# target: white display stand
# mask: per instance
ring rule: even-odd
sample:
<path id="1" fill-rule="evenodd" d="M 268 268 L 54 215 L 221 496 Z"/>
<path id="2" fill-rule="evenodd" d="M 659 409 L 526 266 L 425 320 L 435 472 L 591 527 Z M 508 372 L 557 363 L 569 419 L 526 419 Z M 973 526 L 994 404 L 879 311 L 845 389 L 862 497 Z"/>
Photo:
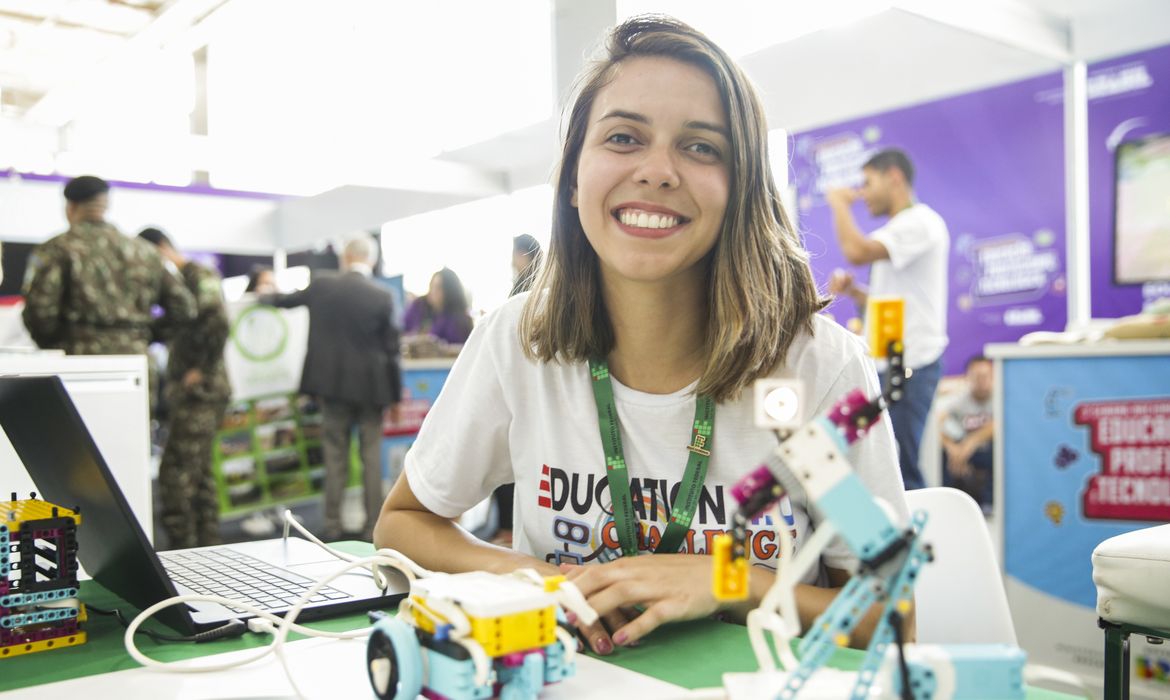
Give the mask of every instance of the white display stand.
<path id="1" fill-rule="evenodd" d="M 149 539 L 153 540 L 153 515 L 150 460 L 148 375 L 145 356 L 70 356 L 46 353 L 0 355 L 0 375 L 59 375 L 106 462 Z M 15 490 L 22 499 L 37 489 L 14 450 L 7 436 L 0 430 L 0 498 Z M 73 504 L 58 504 L 69 507 Z"/>

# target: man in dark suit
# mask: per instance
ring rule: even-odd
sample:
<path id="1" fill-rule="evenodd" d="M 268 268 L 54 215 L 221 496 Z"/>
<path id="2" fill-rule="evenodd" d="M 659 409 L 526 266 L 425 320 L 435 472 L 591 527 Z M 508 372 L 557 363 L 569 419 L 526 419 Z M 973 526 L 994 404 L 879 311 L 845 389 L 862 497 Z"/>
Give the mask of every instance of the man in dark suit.
<path id="1" fill-rule="evenodd" d="M 373 264 L 377 261 L 377 242 L 363 234 L 346 242 L 341 258 L 342 273 L 317 275 L 306 289 L 286 295 L 262 295 L 261 302 L 284 308 L 307 305 L 311 317 L 308 341 L 300 392 L 318 397 L 322 407 L 325 484 L 324 536 L 327 542 L 342 538 L 340 507 L 348 473 L 350 437 L 355 425 L 360 439 L 366 521 L 363 536 L 369 540 L 383 502 L 381 454 L 383 412 L 388 409 L 396 420 L 402 383 L 399 361 L 399 331 L 393 322 L 393 300 L 389 291 L 371 280 Z"/>

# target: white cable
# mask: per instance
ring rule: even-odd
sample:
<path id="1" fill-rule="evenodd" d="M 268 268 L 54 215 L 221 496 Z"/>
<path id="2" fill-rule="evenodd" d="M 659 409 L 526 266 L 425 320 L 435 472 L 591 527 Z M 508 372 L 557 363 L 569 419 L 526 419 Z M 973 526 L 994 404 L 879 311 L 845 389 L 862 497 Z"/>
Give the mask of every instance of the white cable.
<path id="1" fill-rule="evenodd" d="M 565 653 L 564 660 L 566 666 L 573 664 L 577 653 L 577 640 L 570 632 L 559 625 L 555 627 L 555 633 L 558 639 L 561 643 Z"/>
<path id="2" fill-rule="evenodd" d="M 294 528 L 309 541 L 339 559 L 346 561 L 356 561 L 359 557 L 341 551 L 331 547 L 314 535 L 298 521 L 294 517 L 291 510 L 286 509 L 281 515 L 284 522 L 283 539 L 287 540 L 290 533 L 290 527 Z M 392 557 L 397 561 L 385 564 L 403 573 L 409 581 L 434 575 L 435 573 L 422 567 L 405 555 L 392 549 L 384 548 L 376 552 Z M 384 574 L 377 566 L 372 566 L 371 571 L 376 583 L 381 590 L 387 590 L 389 583 Z"/>
<path id="3" fill-rule="evenodd" d="M 534 585 L 544 587 L 544 577 L 533 569 L 529 568 L 514 569 L 508 576 L 525 580 Z"/>
<path id="4" fill-rule="evenodd" d="M 435 608 L 443 608 L 456 612 L 455 617 L 468 626 L 462 634 L 457 627 L 448 633 L 448 638 L 464 648 L 472 655 L 472 662 L 475 666 L 475 685 L 487 685 L 488 678 L 491 673 L 491 660 L 478 641 L 469 637 L 472 632 L 472 624 L 462 610 L 442 599 L 438 601 L 427 601 L 427 605 L 415 602 L 413 598 L 402 598 L 402 602 L 398 604 L 398 617 L 408 625 L 414 626 L 411 617 L 411 612 L 416 612 L 430 619 L 435 625 L 452 624 L 427 607 L 436 603 Z"/>
<path id="5" fill-rule="evenodd" d="M 293 677 L 285 656 L 283 652 L 283 648 L 288 635 L 295 625 L 295 621 L 308 602 L 331 582 L 355 568 L 375 567 L 379 565 L 396 566 L 398 562 L 382 554 L 376 554 L 372 556 L 350 561 L 329 575 L 315 582 L 288 611 L 278 627 L 276 638 L 272 645 L 274 652 L 284 669 L 289 681 L 298 697 L 304 697 Z M 363 631 L 368 634 L 371 629 L 367 628 Z"/>
<path id="6" fill-rule="evenodd" d="M 416 578 L 447 575 L 426 570 L 406 556 L 392 549 L 380 549 L 373 556 L 359 557 L 329 547 L 291 517 L 291 510 L 284 512 L 284 538 L 289 537 L 290 527 L 295 528 L 310 541 L 344 562 L 343 566 L 315 582 L 281 618 L 247 602 L 214 595 L 190 594 L 171 597 L 146 608 L 130 622 L 124 636 L 124 644 L 128 654 L 142 666 L 167 673 L 199 673 L 223 671 L 252 663 L 272 653 L 277 656 L 289 682 L 298 698 L 305 698 L 288 665 L 284 650 L 289 632 L 294 631 L 305 636 L 336 639 L 354 639 L 368 636 L 373 628 L 369 627 L 340 633 L 315 630 L 296 624 L 296 619 L 310 600 L 335 579 L 355 569 L 368 569 L 383 591 L 388 583 L 380 567 L 395 568 L 412 581 Z M 247 627 L 252 631 L 273 631 L 274 641 L 253 654 L 229 662 L 203 663 L 199 660 L 180 662 L 160 662 L 145 655 L 135 646 L 134 635 L 143 623 L 162 609 L 186 602 L 207 602 L 240 609 L 263 621 L 250 620 Z M 400 601 L 398 617 L 407 619 L 409 611 L 416 610 L 437 622 L 451 626 L 450 639 L 467 650 L 471 656 L 476 670 L 475 678 L 478 685 L 486 685 L 490 679 L 492 662 L 480 644 L 470 637 L 472 624 L 464 611 L 455 602 L 441 598 L 427 600 L 427 606 L 418 605 L 408 597 Z M 583 619 L 596 619 L 596 612 L 586 604 L 575 584 L 563 582 L 563 595 L 556 597 Z M 565 648 L 567 661 L 575 658 L 575 640 L 558 627 L 557 635 Z M 534 584 L 543 585 L 543 578 L 534 572 L 518 574 Z M 577 598 L 585 605 L 578 612 Z"/>
<path id="7" fill-rule="evenodd" d="M 407 610 L 416 610 L 430 619 L 437 625 L 442 624 L 450 625 L 452 629 L 449 634 L 454 637 L 462 638 L 469 637 L 472 633 L 470 620 L 464 611 L 449 599 L 432 595 L 424 604 L 409 598 L 403 600 L 400 604 L 400 611 L 405 603 Z"/>
<path id="8" fill-rule="evenodd" d="M 475 682 L 478 686 L 484 686 L 489 683 L 492 663 L 490 658 L 480 644 L 473 639 L 461 638 L 452 638 L 452 640 L 467 650 L 471 655 L 476 671 L 474 678 Z"/>
<path id="9" fill-rule="evenodd" d="M 76 598 L 68 598 L 49 601 L 43 601 L 26 606 L 18 606 L 17 609 L 29 607 L 36 609 L 57 609 L 68 608 L 79 609 L 80 605 L 80 601 Z"/>
<path id="10" fill-rule="evenodd" d="M 272 652 L 271 646 L 259 650 L 259 654 L 244 660 L 220 664 L 201 664 L 194 660 L 185 663 L 179 662 L 160 662 L 145 655 L 136 646 L 133 640 L 134 635 L 142 623 L 164 608 L 187 602 L 204 602 L 236 607 L 276 623 L 282 622 L 281 618 L 245 602 L 218 596 L 195 594 L 187 594 L 168 598 L 145 609 L 131 621 L 124 636 L 124 641 L 128 654 L 143 666 L 164 672 L 175 673 L 190 673 L 221 671 L 250 663 Z M 369 633 L 369 628 L 340 633 L 320 631 L 293 625 L 294 631 L 307 636 L 347 639 L 356 638 Z"/>
<path id="11" fill-rule="evenodd" d="M 599 617 L 595 610 L 590 606 L 578 587 L 572 582 L 565 580 L 559 584 L 557 590 L 550 593 L 562 608 L 577 615 L 578 619 L 586 625 L 593 625 Z M 509 575 L 526 581 L 543 588 L 546 578 L 533 569 L 524 568 L 515 570 Z"/>
<path id="12" fill-rule="evenodd" d="M 227 670 L 257 661 L 274 652 L 280 660 L 290 683 L 299 698 L 304 696 L 292 675 L 283 652 L 283 646 L 289 632 L 294 631 L 306 636 L 339 639 L 353 639 L 368 636 L 370 627 L 340 633 L 315 630 L 296 624 L 295 620 L 309 600 L 335 579 L 355 568 L 392 563 L 388 558 L 377 555 L 346 563 L 340 568 L 311 586 L 288 612 L 283 619 L 247 602 L 216 596 L 193 594 L 172 597 L 148 607 L 131 621 L 124 636 L 124 644 L 129 655 L 143 666 L 164 672 L 211 672 Z M 254 654 L 229 662 L 206 664 L 198 662 L 160 662 L 145 655 L 136 646 L 134 636 L 141 624 L 160 610 L 173 605 L 187 602 L 205 602 L 234 607 L 276 624 L 276 637 L 273 643 L 259 650 Z"/>
<path id="13" fill-rule="evenodd" d="M 450 635 L 462 638 L 471 635 L 470 621 L 462 610 L 442 598 L 432 597 L 425 605 L 410 598 L 403 599 L 399 605 L 399 616 L 409 624 L 409 613 L 416 612 L 428 618 L 437 626 L 443 624 L 451 625 Z"/>
<path id="14" fill-rule="evenodd" d="M 799 663 L 791 649 L 791 640 L 800 634 L 800 621 L 795 599 L 795 587 L 815 564 L 836 533 L 836 528 L 828 521 L 821 522 L 797 553 L 793 556 L 794 542 L 785 520 L 777 512 L 775 519 L 777 535 L 781 543 L 781 566 L 773 583 L 757 608 L 749 613 L 746 619 L 751 646 L 762 670 L 773 671 L 776 667 L 773 657 L 773 649 L 785 671 L 793 671 Z M 769 644 L 766 635 L 770 631 L 773 643 Z"/>

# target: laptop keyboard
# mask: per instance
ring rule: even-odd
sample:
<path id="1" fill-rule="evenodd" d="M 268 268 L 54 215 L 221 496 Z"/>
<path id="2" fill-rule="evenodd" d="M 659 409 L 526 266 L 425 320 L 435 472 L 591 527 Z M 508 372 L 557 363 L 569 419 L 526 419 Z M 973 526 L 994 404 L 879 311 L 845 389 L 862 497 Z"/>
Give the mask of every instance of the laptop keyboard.
<path id="1" fill-rule="evenodd" d="M 164 568 L 174 582 L 198 594 L 213 595 L 244 601 L 264 610 L 276 611 L 291 608 L 315 582 L 311 579 L 226 548 L 158 553 Z M 351 598 L 349 594 L 326 586 L 310 599 L 309 604 Z M 224 606 L 237 613 L 246 613 L 242 608 Z"/>

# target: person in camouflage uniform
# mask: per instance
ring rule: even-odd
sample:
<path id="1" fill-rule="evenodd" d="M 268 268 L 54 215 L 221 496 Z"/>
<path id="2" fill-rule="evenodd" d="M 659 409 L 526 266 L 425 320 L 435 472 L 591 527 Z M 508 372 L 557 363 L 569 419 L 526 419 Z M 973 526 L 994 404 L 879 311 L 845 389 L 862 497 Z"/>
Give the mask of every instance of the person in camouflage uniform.
<path id="1" fill-rule="evenodd" d="M 224 305 L 220 276 L 213 270 L 185 258 L 161 230 L 147 227 L 138 236 L 157 247 L 160 254 L 179 269 L 184 283 L 197 302 L 198 315 L 193 321 L 177 323 L 163 318 L 156 325 L 156 336 L 166 340 L 169 354 L 165 378 L 164 400 L 168 409 L 168 435 L 159 470 L 160 495 L 163 507 L 161 520 L 172 548 L 186 548 L 220 543 L 218 500 L 211 467 L 213 443 L 227 407 L 231 392 L 224 361 L 224 348 L 230 332 L 230 322 Z"/>
<path id="2" fill-rule="evenodd" d="M 70 180 L 64 190 L 69 230 L 36 247 L 30 260 L 25 282 L 24 324 L 38 347 L 61 349 L 68 354 L 146 354 L 151 338 L 152 307 L 158 305 L 172 320 L 185 321 L 195 318 L 195 300 L 178 278 L 168 270 L 154 248 L 137 239 L 126 237 L 104 219 L 108 201 L 109 185 L 98 177 L 82 176 Z M 151 400 L 157 397 L 157 377 L 149 359 Z"/>

